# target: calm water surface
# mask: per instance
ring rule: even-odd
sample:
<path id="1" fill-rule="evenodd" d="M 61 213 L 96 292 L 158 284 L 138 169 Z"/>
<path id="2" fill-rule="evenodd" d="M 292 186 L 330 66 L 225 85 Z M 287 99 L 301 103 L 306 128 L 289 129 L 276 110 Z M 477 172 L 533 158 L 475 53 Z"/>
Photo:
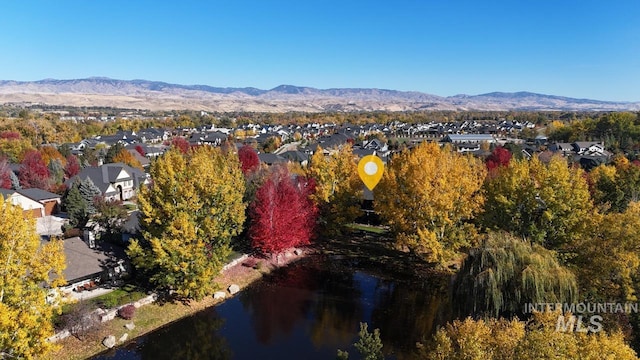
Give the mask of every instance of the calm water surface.
<path id="1" fill-rule="evenodd" d="M 317 258 L 302 261 L 280 270 L 221 304 L 179 321 L 96 357 L 98 359 L 335 359 L 337 349 L 347 350 L 353 359 L 358 359 L 357 352 L 351 345 L 356 340 L 360 322 L 368 322 L 370 331 L 380 327 L 386 357 L 390 359 L 417 359 L 416 344 L 430 338 L 436 326 L 445 323 L 450 317 L 448 298 L 427 280 L 388 279 L 377 269 L 370 269 L 336 258 Z"/>

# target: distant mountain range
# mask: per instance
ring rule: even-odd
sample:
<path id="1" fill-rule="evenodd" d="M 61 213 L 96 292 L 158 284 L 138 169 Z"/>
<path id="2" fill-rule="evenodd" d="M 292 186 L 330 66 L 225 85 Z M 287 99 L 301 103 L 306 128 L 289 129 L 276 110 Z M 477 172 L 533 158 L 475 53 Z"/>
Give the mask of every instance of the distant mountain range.
<path id="1" fill-rule="evenodd" d="M 335 111 L 368 111 L 463 110 L 497 111 L 513 110 L 532 111 L 544 110 L 551 111 L 640 111 L 640 102 L 617 102 L 580 99 L 526 92 L 506 93 L 499 92 L 477 95 L 460 95 L 444 97 L 419 92 L 364 88 L 348 88 L 320 89 L 288 85 L 281 85 L 269 90 L 247 87 L 243 88 L 215 87 L 204 85 L 183 85 L 143 80 L 120 80 L 98 77 L 84 79 L 64 80 L 48 79 L 29 82 L 22 81 L 0 80 L 0 103 L 38 103 L 54 105 L 89 106 L 158 110 L 183 110 L 277 112 L 297 111 L 312 112 Z"/>

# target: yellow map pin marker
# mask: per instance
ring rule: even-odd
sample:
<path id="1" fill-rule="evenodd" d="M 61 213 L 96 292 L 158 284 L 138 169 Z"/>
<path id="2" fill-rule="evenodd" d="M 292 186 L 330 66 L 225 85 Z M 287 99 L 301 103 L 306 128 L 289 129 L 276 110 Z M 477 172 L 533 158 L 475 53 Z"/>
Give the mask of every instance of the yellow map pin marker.
<path id="1" fill-rule="evenodd" d="M 383 174 L 384 169 L 384 165 L 381 159 L 374 154 L 365 156 L 359 161 L 358 166 L 358 172 L 360 177 L 366 186 L 369 190 L 373 190 L 380 180 Z"/>

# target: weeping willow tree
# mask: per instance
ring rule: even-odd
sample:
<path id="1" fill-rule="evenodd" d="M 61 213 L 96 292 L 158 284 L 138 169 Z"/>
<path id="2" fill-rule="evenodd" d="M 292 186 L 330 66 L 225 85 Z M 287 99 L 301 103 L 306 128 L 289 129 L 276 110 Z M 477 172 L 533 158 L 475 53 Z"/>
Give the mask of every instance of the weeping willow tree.
<path id="1" fill-rule="evenodd" d="M 464 262 L 454 285 L 454 298 L 459 311 L 468 314 L 485 314 L 494 316 L 521 313 L 527 303 L 561 303 L 572 302 L 577 299 L 577 283 L 574 274 L 568 269 L 560 265 L 554 252 L 536 244 L 532 245 L 505 232 L 488 233 L 481 246 L 472 250 Z"/>

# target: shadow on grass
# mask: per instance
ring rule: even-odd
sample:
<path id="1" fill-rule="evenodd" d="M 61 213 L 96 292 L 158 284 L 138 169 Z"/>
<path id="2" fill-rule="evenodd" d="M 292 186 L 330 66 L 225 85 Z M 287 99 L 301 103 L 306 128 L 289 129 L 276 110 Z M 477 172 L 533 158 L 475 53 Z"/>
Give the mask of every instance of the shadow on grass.
<path id="1" fill-rule="evenodd" d="M 426 279 L 447 285 L 451 276 L 449 272 L 439 270 L 436 264 L 427 262 L 422 258 L 412 253 L 400 251 L 394 248 L 394 240 L 387 232 L 381 233 L 372 232 L 368 229 L 364 230 L 351 227 L 351 232 L 346 234 L 316 241 L 315 246 L 318 253 L 333 259 L 342 261 L 364 268 L 378 276 L 400 279 L 407 279 L 411 278 Z"/>

